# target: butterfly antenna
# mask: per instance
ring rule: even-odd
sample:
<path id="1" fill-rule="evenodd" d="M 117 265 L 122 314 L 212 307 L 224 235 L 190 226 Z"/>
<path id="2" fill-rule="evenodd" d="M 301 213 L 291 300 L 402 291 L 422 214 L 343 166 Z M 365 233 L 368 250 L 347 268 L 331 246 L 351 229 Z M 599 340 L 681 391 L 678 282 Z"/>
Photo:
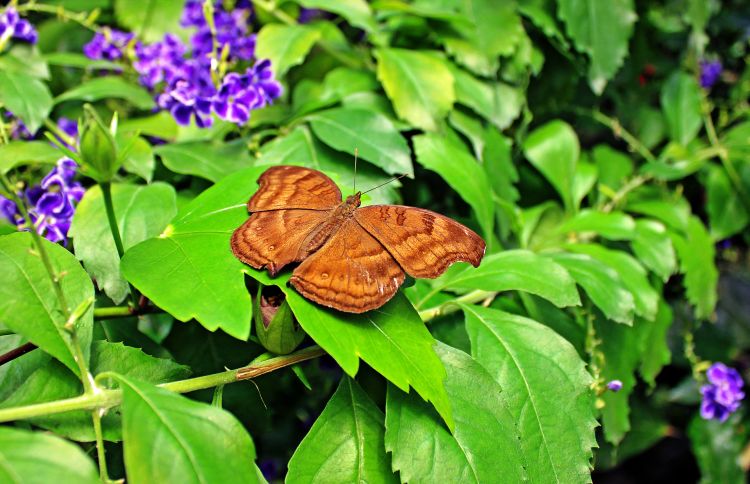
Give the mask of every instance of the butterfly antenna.
<path id="1" fill-rule="evenodd" d="M 400 179 L 406 176 L 406 174 L 402 174 L 387 181 L 383 183 L 365 191 L 361 194 L 365 194 L 376 189 L 388 184 L 392 182 Z"/>
<path id="2" fill-rule="evenodd" d="M 358 148 L 355 147 L 354 152 L 354 165 L 353 186 L 353 193 L 356 193 L 356 178 L 357 168 L 358 152 Z"/>

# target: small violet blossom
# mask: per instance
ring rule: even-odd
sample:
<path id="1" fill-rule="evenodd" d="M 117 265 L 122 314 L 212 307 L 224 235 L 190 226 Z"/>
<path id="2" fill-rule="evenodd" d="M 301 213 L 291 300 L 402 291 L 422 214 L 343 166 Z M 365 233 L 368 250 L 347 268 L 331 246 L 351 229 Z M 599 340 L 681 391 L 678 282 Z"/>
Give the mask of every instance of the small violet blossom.
<path id="1" fill-rule="evenodd" d="M 256 38 L 255 34 L 248 34 L 248 25 L 252 15 L 251 3 L 247 1 L 240 1 L 235 4 L 235 8 L 230 11 L 225 10 L 222 1 L 216 1 L 214 5 L 214 16 L 213 20 L 219 52 L 227 47 L 230 59 L 250 60 L 254 56 L 255 42 Z M 199 0 L 188 0 L 184 8 L 181 25 L 187 27 L 195 27 L 198 31 L 190 38 L 193 51 L 193 55 L 199 58 L 207 56 L 213 52 L 213 36 L 203 13 L 203 2 Z"/>
<path id="2" fill-rule="evenodd" d="M 719 79 L 722 72 L 722 64 L 719 60 L 709 61 L 704 60 L 700 62 L 700 84 L 703 89 L 710 89 Z"/>
<path id="3" fill-rule="evenodd" d="M 618 392 L 622 389 L 623 385 L 622 381 L 618 380 L 613 380 L 607 383 L 607 387 L 610 391 L 614 392 Z"/>
<path id="4" fill-rule="evenodd" d="M 15 140 L 22 139 L 29 139 L 35 137 L 28 129 L 23 121 L 19 118 L 15 117 L 12 112 L 6 110 L 3 116 L 3 121 L 8 125 L 10 133 L 10 138 Z"/>
<path id="5" fill-rule="evenodd" d="M 162 82 L 172 83 L 180 77 L 184 68 L 186 48 L 177 36 L 170 34 L 166 34 L 163 41 L 147 45 L 138 44 L 135 50 L 137 59 L 132 66 L 140 75 L 140 83 L 152 90 L 158 84 Z"/>
<path id="6" fill-rule="evenodd" d="M 242 125 L 248 121 L 252 110 L 261 108 L 269 104 L 281 94 L 281 86 L 273 77 L 269 60 L 263 60 L 247 70 L 244 75 L 233 73 L 226 75 L 218 92 L 214 97 L 213 104 L 214 111 L 222 119 Z"/>
<path id="7" fill-rule="evenodd" d="M 739 408 L 741 400 L 746 396 L 742 390 L 744 384 L 740 375 L 736 370 L 721 363 L 715 363 L 707 370 L 706 374 L 709 384 L 702 386 L 700 390 L 703 397 L 700 410 L 701 416 L 705 419 L 714 419 L 723 422 L 734 412 Z"/>
<path id="8" fill-rule="evenodd" d="M 52 242 L 60 242 L 67 243 L 67 237 L 76 205 L 82 198 L 85 190 L 80 183 L 74 180 L 77 167 L 76 163 L 68 158 L 61 158 L 53 169 L 42 180 L 40 184 L 30 188 L 24 194 L 25 202 L 28 203 L 30 220 L 37 232 Z M 14 202 L 0 195 L 0 214 L 22 229 L 26 229 L 26 223 Z"/>
<path id="9" fill-rule="evenodd" d="M 113 29 L 108 28 L 104 28 L 102 32 L 96 33 L 90 42 L 83 47 L 84 54 L 91 59 L 113 61 L 121 58 L 126 47 L 134 38 L 134 34 Z"/>
<path id="10" fill-rule="evenodd" d="M 0 45 L 4 45 L 11 38 L 35 44 L 38 37 L 37 32 L 31 23 L 24 19 L 21 19 L 16 9 L 12 7 L 8 7 L 0 16 Z"/>

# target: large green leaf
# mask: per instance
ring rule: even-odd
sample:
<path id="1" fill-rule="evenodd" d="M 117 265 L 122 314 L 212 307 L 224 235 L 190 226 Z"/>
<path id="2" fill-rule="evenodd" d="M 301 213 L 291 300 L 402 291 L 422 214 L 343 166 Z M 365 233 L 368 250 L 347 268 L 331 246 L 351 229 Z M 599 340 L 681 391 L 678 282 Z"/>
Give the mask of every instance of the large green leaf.
<path id="1" fill-rule="evenodd" d="M 738 419 L 733 418 L 726 422 L 721 422 L 714 420 L 705 420 L 695 414 L 688 426 L 687 432 L 691 442 L 692 449 L 701 472 L 701 484 L 719 483 L 728 484 L 739 484 L 747 482 L 747 475 L 742 465 L 744 448 L 746 444 L 746 439 L 738 428 L 739 424 Z"/>
<path id="2" fill-rule="evenodd" d="M 597 94 L 602 93 L 608 81 L 614 77 L 628 54 L 628 43 L 633 31 L 633 25 L 637 19 L 633 0 L 613 0 L 604 4 L 597 0 L 559 0 L 558 5 L 558 16 L 565 22 L 566 30 L 579 51 L 584 52 L 591 58 L 588 76 L 592 90 Z"/>
<path id="3" fill-rule="evenodd" d="M 560 195 L 567 208 L 572 209 L 574 204 L 573 199 L 574 178 L 580 151 L 578 138 L 574 130 L 566 122 L 556 120 L 547 123 L 533 131 L 527 138 L 523 146 L 524 152 L 531 164 L 540 171 Z"/>
<path id="4" fill-rule="evenodd" d="M 559 307 L 580 305 L 579 295 L 574 280 L 562 266 L 547 258 L 525 250 L 509 250 L 487 256 L 477 268 L 468 267 L 461 271 L 451 272 L 437 280 L 433 290 L 445 288 L 458 289 L 479 289 L 493 291 L 519 290 L 531 293 L 547 299 Z"/>
<path id="5" fill-rule="evenodd" d="M 6 109 L 11 111 L 24 122 L 30 133 L 35 133 L 47 118 L 53 106 L 53 100 L 49 89 L 45 83 L 30 75 L 16 72 L 9 72 L 0 70 L 0 102 Z"/>
<path id="6" fill-rule="evenodd" d="M 663 299 L 659 301 L 658 310 L 654 321 L 649 324 L 642 339 L 642 354 L 639 372 L 644 380 L 653 388 L 655 385 L 655 380 L 662 368 L 671 362 L 671 352 L 669 344 L 668 332 L 671 326 L 673 319 L 673 314 L 670 306 Z"/>
<path id="7" fill-rule="evenodd" d="M 454 80 L 445 60 L 430 52 L 391 48 L 380 48 L 373 51 L 377 61 L 377 74 L 399 117 L 417 127 L 431 132 L 437 129 L 438 123 L 450 110 L 455 100 Z"/>
<path id="8" fill-rule="evenodd" d="M 493 309 L 463 305 L 466 318 L 466 325 L 472 345 L 472 355 L 492 376 L 500 386 L 521 438 L 519 444 L 527 460 L 526 468 L 530 482 L 579 482 L 589 480 L 589 462 L 592 456 L 591 448 L 596 445 L 594 430 L 597 425 L 593 412 L 593 395 L 590 388 L 592 379 L 574 347 L 550 328 L 532 320 Z"/>
<path id="9" fill-rule="evenodd" d="M 59 300 L 30 233 L 22 232 L 0 237 L 0 321 L 14 332 L 23 335 L 35 344 L 58 359 L 77 375 L 80 375 L 70 334 L 64 327 L 67 322 Z M 94 296 L 94 287 L 89 277 L 72 254 L 59 245 L 46 240 L 42 242 L 59 283 L 70 313 L 76 310 L 80 305 Z M 92 306 L 76 322 L 75 329 L 79 343 L 87 361 L 92 334 L 93 316 Z"/>
<path id="10" fill-rule="evenodd" d="M 167 359 L 151 357 L 139 349 L 105 341 L 95 341 L 92 345 L 90 361 L 90 370 L 93 376 L 106 372 L 114 372 L 156 384 L 182 379 L 190 376 L 190 369 Z M 26 375 L 15 387 L 13 393 L 0 402 L 0 408 L 16 407 L 76 397 L 82 394 L 83 388 L 79 380 L 60 363 L 54 360 L 48 360 Z M 89 442 L 96 440 L 90 412 L 82 410 L 53 415 L 36 417 L 28 421 L 34 425 L 53 431 L 57 434 L 76 441 Z M 122 427 L 119 411 L 108 411 L 102 418 L 103 438 L 110 441 L 122 441 Z"/>
<path id="11" fill-rule="evenodd" d="M 48 142 L 40 141 L 12 141 L 6 144 L 0 145 L 0 174 L 4 174 L 18 166 L 33 164 L 54 164 L 62 155 L 60 151 Z"/>
<path id="12" fill-rule="evenodd" d="M 469 154 L 465 148 L 441 135 L 431 133 L 413 137 L 414 148 L 418 162 L 425 167 L 438 173 L 472 208 L 486 238 L 490 238 L 493 232 L 494 218 L 494 204 L 492 198 L 492 188 L 489 182 L 487 175 L 478 162 Z"/>
<path id="13" fill-rule="evenodd" d="M 167 144 L 155 147 L 154 152 L 159 155 L 167 168 L 176 173 L 195 175 L 215 182 L 234 172 L 252 166 L 252 159 L 243 139 L 221 144 L 203 141 Z"/>
<path id="14" fill-rule="evenodd" d="M 668 233 L 664 225 L 658 221 L 646 219 L 640 219 L 636 221 L 635 232 L 635 236 L 631 242 L 631 246 L 634 253 L 642 263 L 658 275 L 665 282 L 676 269 L 676 258 L 674 248 Z"/>
<path id="15" fill-rule="evenodd" d="M 558 232 L 563 233 L 575 232 L 583 234 L 587 233 L 594 233 L 611 240 L 628 240 L 633 238 L 636 225 L 632 217 L 621 212 L 602 212 L 590 209 L 584 209 L 558 227 Z"/>
<path id="16" fill-rule="evenodd" d="M 112 98 L 122 99 L 129 102 L 139 109 L 146 110 L 156 107 L 154 101 L 148 91 L 141 87 L 135 84 L 127 82 L 123 78 L 115 76 L 94 78 L 72 88 L 57 96 L 54 100 L 55 103 L 60 103 L 64 101 L 76 100 L 90 102 Z"/>
<path id="17" fill-rule="evenodd" d="M 256 45 L 255 56 L 259 59 L 270 59 L 276 77 L 281 78 L 292 67 L 301 63 L 315 43 L 319 39 L 321 34 L 320 30 L 304 25 L 284 25 L 276 23 L 269 23 L 262 27 L 258 34 Z"/>
<path id="18" fill-rule="evenodd" d="M 154 42 L 162 40 L 163 35 L 170 32 L 175 32 L 179 30 L 179 22 L 185 1 L 132 0 L 114 0 L 115 13 L 118 23 L 136 33 L 139 39 L 148 42 Z"/>
<path id="19" fill-rule="evenodd" d="M 142 381 L 120 375 L 118 379 L 123 388 L 122 418 L 123 422 L 124 458 L 128 482 L 135 483 L 170 482 L 193 483 L 220 482 L 253 483 L 258 482 L 254 466 L 255 452 L 252 440 L 243 426 L 231 413 L 214 406 L 197 402 Z"/>
<path id="20" fill-rule="evenodd" d="M 383 169 L 386 173 L 413 175 L 409 146 L 390 120 L 381 114 L 363 109 L 341 108 L 337 108 L 316 113 L 309 117 L 311 127 L 316 136 L 333 148 L 353 155 L 357 149 L 360 156 Z"/>
<path id="21" fill-rule="evenodd" d="M 295 0 L 302 6 L 306 8 L 323 10 L 337 14 L 346 19 L 352 26 L 361 28 L 370 32 L 377 30 L 377 23 L 376 23 L 369 5 L 365 0 Z"/>
<path id="22" fill-rule="evenodd" d="M 33 483 L 44 483 L 53 482 L 63 484 L 95 484 L 100 482 L 94 463 L 79 447 L 58 437 L 40 432 L 34 432 L 8 427 L 0 427 L 0 481 L 10 484 Z"/>
<path id="23" fill-rule="evenodd" d="M 695 307 L 695 313 L 698 318 L 707 318 L 712 314 L 717 302 L 717 295 L 718 273 L 714 260 L 715 250 L 713 242 L 702 222 L 695 216 L 690 217 L 685 237 L 673 232 L 671 238 L 680 260 L 680 270 L 685 276 L 683 281 L 688 299 Z"/>
<path id="24" fill-rule="evenodd" d="M 569 244 L 565 247 L 577 253 L 586 254 L 615 270 L 620 277 L 625 288 L 632 294 L 634 302 L 634 313 L 652 322 L 656 315 L 659 297 L 659 293 L 652 287 L 648 279 L 646 271 L 636 258 L 622 251 L 609 249 L 597 244 Z"/>
<path id="25" fill-rule="evenodd" d="M 386 448 L 392 455 L 394 469 L 399 471 L 403 482 L 523 482 L 527 476 L 527 457 L 518 445 L 522 437 L 508 408 L 509 395 L 480 364 L 463 352 L 439 343 L 437 350 L 448 374 L 446 388 L 453 406 L 456 425 L 452 434 L 443 426 L 435 413 L 417 398 L 389 386 L 386 405 Z"/>
<path id="26" fill-rule="evenodd" d="M 516 11 L 517 6 L 515 0 L 501 2 L 499 3 L 492 0 L 464 0 L 461 4 L 463 13 L 469 21 L 470 26 L 463 28 L 461 23 L 456 24 L 460 31 L 484 54 L 490 58 L 512 54 L 523 33 L 523 28 L 520 17 Z"/>
<path id="27" fill-rule="evenodd" d="M 705 183 L 707 194 L 707 201 L 706 208 L 708 213 L 711 237 L 715 240 L 725 239 L 741 231 L 750 220 L 750 215 L 743 204 L 739 194 L 731 182 L 725 170 L 717 165 L 708 165 Z"/>
<path id="28" fill-rule="evenodd" d="M 370 399 L 357 383 L 345 376 L 324 409 L 294 453 L 289 462 L 287 475 L 284 481 L 291 484 L 315 482 L 338 483 L 364 482 L 373 483 L 395 483 L 399 481 L 392 472 L 384 444 L 384 417 L 381 411 Z"/>
<path id="29" fill-rule="evenodd" d="M 615 270 L 587 255 L 563 253 L 554 253 L 549 256 L 556 262 L 565 267 L 576 282 L 584 289 L 595 305 L 599 307 L 607 317 L 621 323 L 632 325 L 634 306 L 634 300 L 632 294 L 626 289 L 622 280 Z"/>
<path id="30" fill-rule="evenodd" d="M 69 234 L 74 240 L 76 257 L 83 262 L 86 269 L 102 290 L 117 304 L 121 303 L 128 294 L 128 285 L 120 271 L 120 261 L 109 225 L 101 190 L 98 185 L 88 189 L 76 210 Z M 158 182 L 150 185 L 138 185 L 118 184 L 112 185 L 112 195 L 115 215 L 125 250 L 148 238 L 157 236 L 177 213 L 175 192 L 171 185 Z"/>
<path id="31" fill-rule="evenodd" d="M 455 81 L 456 102 L 469 107 L 500 129 L 506 129 L 520 114 L 523 103 L 523 94 L 518 90 L 502 82 L 496 82 L 490 83 L 481 81 L 472 75 L 454 66 L 452 71 Z"/>
<path id="32" fill-rule="evenodd" d="M 661 95 L 661 106 L 667 121 L 667 125 L 671 139 L 685 146 L 695 138 L 702 124 L 701 115 L 701 92 L 696 80 L 691 76 L 682 72 L 675 72 L 665 81 Z"/>

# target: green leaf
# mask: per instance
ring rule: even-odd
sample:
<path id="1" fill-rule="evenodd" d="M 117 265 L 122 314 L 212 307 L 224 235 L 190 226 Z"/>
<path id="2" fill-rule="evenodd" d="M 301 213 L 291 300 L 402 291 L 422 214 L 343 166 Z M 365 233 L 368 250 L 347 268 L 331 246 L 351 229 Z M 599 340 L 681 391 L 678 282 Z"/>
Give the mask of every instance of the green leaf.
<path id="1" fill-rule="evenodd" d="M 128 172 L 137 175 L 147 182 L 151 182 L 155 166 L 154 154 L 150 143 L 143 138 L 139 136 L 134 140 L 126 135 L 116 137 L 118 149 L 122 150 L 125 146 L 129 146 L 129 151 L 123 161 L 123 168 Z"/>
<path id="2" fill-rule="evenodd" d="M 202 141 L 194 142 L 176 143 L 161 145 L 154 148 L 154 153 L 160 156 L 163 162 L 168 169 L 176 173 L 195 175 L 216 182 L 230 174 L 252 166 L 252 160 L 248 151 L 246 143 L 242 140 L 228 142 L 216 143 Z"/>
<path id="3" fill-rule="evenodd" d="M 634 238 L 635 232 L 636 224 L 632 217 L 621 212 L 602 212 L 591 209 L 584 209 L 558 227 L 558 232 L 566 234 L 572 232 L 581 234 L 594 233 L 610 240 L 628 240 Z"/>
<path id="4" fill-rule="evenodd" d="M 591 88 L 598 96 L 602 93 L 608 81 L 612 79 L 622 65 L 625 58 L 628 54 L 628 43 L 633 31 L 633 25 L 637 18 L 633 0 L 613 0 L 604 5 L 597 0 L 559 0 L 558 5 L 558 16 L 565 22 L 566 30 L 578 50 L 589 55 L 590 61 L 588 77 Z"/>
<path id="5" fill-rule="evenodd" d="M 579 208 L 582 202 L 589 193 L 596 182 L 598 174 L 598 169 L 596 165 L 588 161 L 588 155 L 586 152 L 578 163 L 574 174 L 572 194 L 573 203 L 575 208 Z"/>
<path id="6" fill-rule="evenodd" d="M 0 103 L 8 110 L 23 121 L 31 134 L 36 133 L 50 113 L 53 106 L 53 100 L 49 89 L 45 83 L 28 74 L 0 71 Z"/>
<path id="7" fill-rule="evenodd" d="M 691 76 L 682 72 L 675 72 L 665 81 L 661 95 L 661 104 L 671 139 L 685 146 L 696 137 L 702 125 L 701 112 L 701 92 L 696 80 Z"/>
<path id="8" fill-rule="evenodd" d="M 447 370 L 446 389 L 453 405 L 456 424 L 452 434 L 443 426 L 433 411 L 417 398 L 389 387 L 386 404 L 386 449 L 393 454 L 393 467 L 400 472 L 402 482 L 495 482 L 499 477 L 508 482 L 522 482 L 527 476 L 524 468 L 526 460 L 518 444 L 521 436 L 508 407 L 508 395 L 482 366 L 462 351 L 438 343 L 437 351 Z"/>
<path id="9" fill-rule="evenodd" d="M 635 313 L 652 322 L 656 315 L 659 298 L 659 294 L 650 284 L 645 270 L 638 260 L 625 252 L 606 248 L 598 244 L 567 244 L 566 248 L 578 253 L 586 254 L 615 270 L 620 277 L 624 286 L 633 296 Z"/>
<path id="10" fill-rule="evenodd" d="M 55 104 L 73 100 L 89 102 L 93 102 L 104 99 L 115 98 L 127 101 L 137 108 L 143 110 L 151 109 L 156 106 L 150 93 L 141 87 L 125 81 L 123 78 L 115 76 L 94 78 L 72 88 L 57 96 L 54 100 Z"/>
<path id="11" fill-rule="evenodd" d="M 594 430 L 597 424 L 593 414 L 593 395 L 590 388 L 592 379 L 574 347 L 551 329 L 533 320 L 492 309 L 475 306 L 462 305 L 466 318 L 466 325 L 472 345 L 472 355 L 492 376 L 501 388 L 521 437 L 519 444 L 526 459 L 526 468 L 530 482 L 579 482 L 589 480 L 589 462 L 592 456 L 591 448 L 596 445 Z"/>
<path id="12" fill-rule="evenodd" d="M 634 253 L 643 264 L 657 274 L 664 282 L 675 272 L 677 263 L 674 248 L 668 233 L 664 225 L 658 221 L 647 219 L 640 219 L 636 221 L 635 230 L 635 236 L 631 242 L 631 246 Z"/>
<path id="13" fill-rule="evenodd" d="M 321 37 L 321 32 L 317 29 L 303 25 L 285 25 L 274 23 L 270 23 L 263 26 L 257 35 L 255 57 L 259 59 L 270 59 L 272 67 L 277 78 L 282 78 L 291 67 L 301 64 L 315 43 Z"/>
<path id="14" fill-rule="evenodd" d="M 740 484 L 746 482 L 746 473 L 741 465 L 743 451 L 746 441 L 737 418 L 733 418 L 726 422 L 721 422 L 714 420 L 705 420 L 695 414 L 688 426 L 687 432 L 692 445 L 692 449 L 701 472 L 701 483 L 706 484 L 719 482 L 727 484 L 735 483 Z"/>
<path id="15" fill-rule="evenodd" d="M 683 281 L 688 299 L 695 307 L 695 315 L 699 318 L 708 318 L 712 314 L 717 302 L 717 295 L 718 273 L 714 260 L 715 252 L 713 241 L 701 221 L 695 216 L 690 217 L 685 237 L 675 233 L 671 233 L 671 238 L 680 260 L 680 270 L 685 276 Z"/>
<path id="16" fill-rule="evenodd" d="M 30 45 L 14 44 L 7 52 L 0 56 L 0 70 L 11 73 L 25 74 L 43 80 L 49 80 L 50 75 L 48 66 L 46 60 L 40 55 L 36 46 Z"/>
<path id="17" fill-rule="evenodd" d="M 128 482 L 134 483 L 169 482 L 194 483 L 219 482 L 258 483 L 253 462 L 256 456 L 252 440 L 240 422 L 229 412 L 207 404 L 197 402 L 140 380 L 120 375 L 118 379 L 123 388 L 122 418 L 123 422 L 124 459 Z"/>
<path id="18" fill-rule="evenodd" d="M 501 130 L 507 128 L 519 116 L 523 103 L 523 93 L 507 84 L 500 82 L 489 83 L 481 81 L 463 70 L 453 66 L 451 70 L 455 80 L 455 88 L 456 102 L 469 107 Z"/>
<path id="19" fill-rule="evenodd" d="M 82 484 L 86 483 L 95 484 L 100 482 L 94 463 L 79 447 L 58 437 L 40 432 L 34 432 L 8 427 L 0 427 L 0 481 L 8 483 L 34 483 L 53 482 L 63 484 Z"/>
<path id="20" fill-rule="evenodd" d="M 55 66 L 112 70 L 121 69 L 122 65 L 112 61 L 91 59 L 82 53 L 68 52 L 48 52 L 43 55 L 43 59 L 49 64 Z"/>
<path id="21" fill-rule="evenodd" d="M 114 5 L 115 16 L 119 24 L 136 33 L 139 39 L 148 42 L 161 41 L 165 33 L 180 31 L 179 22 L 184 2 L 180 1 L 134 0 L 115 0 Z"/>
<path id="22" fill-rule="evenodd" d="M 0 237 L 0 321 L 13 331 L 26 337 L 32 342 L 62 362 L 77 375 L 81 375 L 74 356 L 76 354 L 69 332 L 63 328 L 67 322 L 49 276 L 30 233 L 23 232 Z M 87 300 L 93 299 L 94 289 L 89 277 L 72 254 L 59 245 L 43 239 L 43 243 L 56 277 L 60 278 L 60 286 L 68 306 L 67 311 L 71 313 Z M 92 334 L 93 318 L 92 306 L 76 322 L 75 329 L 81 348 L 87 361 Z"/>
<path id="23" fill-rule="evenodd" d="M 194 318 L 211 331 L 221 328 L 229 334 L 243 340 L 249 335 L 252 303 L 242 276 L 243 265 L 231 252 L 229 242 L 232 232 L 247 219 L 246 202 L 257 188 L 257 179 L 265 168 L 251 168 L 230 175 L 204 192 L 179 211 L 175 219 L 159 237 L 149 239 L 130 248 L 121 262 L 121 271 L 125 278 L 158 306 L 184 322 Z"/>
<path id="24" fill-rule="evenodd" d="M 413 171 L 409 148 L 405 140 L 388 118 L 378 113 L 361 109 L 343 108 L 336 108 L 316 113 L 309 117 L 311 127 L 316 136 L 333 148 L 353 155 L 356 148 L 362 158 L 382 168 L 387 174 L 406 174 L 413 177 Z"/>
<path id="25" fill-rule="evenodd" d="M 599 307 L 607 317 L 620 323 L 631 325 L 633 320 L 634 302 L 633 296 L 625 287 L 622 280 L 616 271 L 587 255 L 579 254 L 554 253 L 549 255 L 554 261 L 565 267 L 576 282 L 584 289 L 595 305 Z"/>
<path id="26" fill-rule="evenodd" d="M 161 111 L 156 114 L 142 117 L 133 117 L 121 120 L 118 127 L 118 133 L 138 133 L 145 136 L 153 136 L 169 140 L 174 139 L 178 133 L 178 126 L 171 114 L 167 111 Z"/>
<path id="27" fill-rule="evenodd" d="M 645 200 L 628 203 L 626 207 L 627 211 L 651 216 L 660 220 L 669 226 L 680 231 L 686 231 L 687 229 L 690 217 L 690 206 L 684 198 L 670 200 Z"/>
<path id="28" fill-rule="evenodd" d="M 486 257 L 478 268 L 469 267 L 459 272 L 451 272 L 437 281 L 433 291 L 441 288 L 464 289 L 479 289 L 493 291 L 520 290 L 543 297 L 559 307 L 563 307 L 580 305 L 579 295 L 573 279 L 564 268 L 550 259 L 525 250 L 507 250 Z"/>
<path id="29" fill-rule="evenodd" d="M 612 191 L 619 189 L 632 174 L 634 169 L 633 160 L 626 154 L 616 150 L 607 145 L 600 144 L 594 147 L 591 153 L 594 161 L 598 169 L 599 184 L 606 187 Z"/>
<path id="30" fill-rule="evenodd" d="M 128 285 L 120 272 L 120 261 L 109 225 L 101 190 L 98 185 L 87 190 L 74 215 L 69 235 L 73 237 L 76 257 L 83 262 L 86 269 L 97 284 L 116 304 L 120 304 L 128 294 Z M 113 184 L 112 189 L 114 211 L 125 250 L 148 238 L 158 236 L 177 212 L 175 192 L 171 185 L 159 182 L 149 185 Z"/>
<path id="31" fill-rule="evenodd" d="M 371 32 L 377 30 L 377 25 L 367 2 L 363 0 L 296 0 L 302 7 L 313 9 L 318 9 L 337 14 L 347 20 L 352 26 L 361 28 L 367 32 Z"/>
<path id="32" fill-rule="evenodd" d="M 490 238 L 493 232 L 494 218 L 494 204 L 492 198 L 492 189 L 487 176 L 481 166 L 467 151 L 463 146 L 454 143 L 442 135 L 434 134 L 424 134 L 412 138 L 417 160 L 424 167 L 438 173 L 472 208 L 486 238 Z"/>
<path id="33" fill-rule="evenodd" d="M 707 175 L 705 181 L 707 196 L 706 208 L 709 218 L 710 234 L 714 240 L 723 240 L 743 230 L 750 220 L 750 215 L 744 205 L 737 191 L 733 186 L 725 170 L 721 167 L 712 164 L 707 166 Z"/>
<path id="34" fill-rule="evenodd" d="M 485 147 L 482 154 L 483 165 L 491 184 L 495 194 L 504 200 L 514 203 L 519 199 L 519 195 L 518 191 L 515 187 L 515 183 L 519 180 L 518 172 L 513 162 L 512 153 L 512 141 L 508 138 L 503 136 L 498 130 L 488 127 L 485 132 L 484 139 Z"/>
<path id="35" fill-rule="evenodd" d="M 357 383 L 344 376 L 337 389 L 312 427 L 293 454 L 288 465 L 288 473 L 284 481 L 291 484 L 296 483 L 322 482 L 333 483 L 341 482 L 398 483 L 397 479 L 390 469 L 390 463 L 384 447 L 384 418 L 382 413 Z"/>
<path id="36" fill-rule="evenodd" d="M 15 167 L 32 164 L 54 164 L 58 159 L 62 157 L 62 153 L 52 145 L 45 141 L 22 141 L 12 141 L 6 144 L 0 145 L 0 174 L 5 174 Z"/>
<path id="37" fill-rule="evenodd" d="M 379 48 L 374 51 L 374 55 L 377 60 L 377 75 L 400 118 L 419 128 L 429 131 L 436 131 L 439 121 L 446 116 L 452 107 L 455 100 L 454 83 L 453 77 L 444 60 L 430 51 L 419 51 L 391 48 Z"/>
<path id="38" fill-rule="evenodd" d="M 642 339 L 643 348 L 639 372 L 644 380 L 653 388 L 656 384 L 655 380 L 663 367 L 670 363 L 671 359 L 671 351 L 669 347 L 668 332 L 673 320 L 673 314 L 670 306 L 663 299 L 659 299 L 658 310 L 654 322 L 649 324 Z"/>
<path id="39" fill-rule="evenodd" d="M 554 120 L 534 130 L 527 138 L 523 146 L 524 153 L 533 166 L 538 169 L 558 192 L 568 209 L 573 209 L 573 187 L 575 173 L 580 151 L 578 138 L 571 126 L 562 121 Z"/>

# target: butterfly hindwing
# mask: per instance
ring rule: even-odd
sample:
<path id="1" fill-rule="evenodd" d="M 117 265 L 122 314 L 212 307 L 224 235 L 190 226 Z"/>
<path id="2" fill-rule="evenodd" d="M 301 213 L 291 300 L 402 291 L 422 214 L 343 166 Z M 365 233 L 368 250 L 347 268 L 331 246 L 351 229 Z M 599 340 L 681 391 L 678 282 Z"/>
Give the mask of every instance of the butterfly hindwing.
<path id="1" fill-rule="evenodd" d="M 378 205 L 359 208 L 354 212 L 354 217 L 358 223 L 390 252 L 406 273 L 417 278 L 434 278 L 440 276 L 453 262 L 462 261 L 478 266 L 485 252 L 485 244 L 481 237 L 466 227 L 444 216 L 431 211 L 413 207 L 392 205 Z"/>
<path id="2" fill-rule="evenodd" d="M 248 211 L 253 212 L 284 209 L 330 210 L 342 202 L 340 190 L 330 178 L 317 170 L 296 166 L 274 166 L 265 171 L 258 180 L 259 187 L 248 203 Z"/>
<path id="3" fill-rule="evenodd" d="M 399 265 L 385 248 L 352 218 L 343 223 L 338 231 L 316 252 L 305 260 L 294 270 L 290 282 L 305 297 L 323 305 L 347 312 L 360 313 L 380 307 L 394 295 L 404 280 L 405 274 Z"/>

